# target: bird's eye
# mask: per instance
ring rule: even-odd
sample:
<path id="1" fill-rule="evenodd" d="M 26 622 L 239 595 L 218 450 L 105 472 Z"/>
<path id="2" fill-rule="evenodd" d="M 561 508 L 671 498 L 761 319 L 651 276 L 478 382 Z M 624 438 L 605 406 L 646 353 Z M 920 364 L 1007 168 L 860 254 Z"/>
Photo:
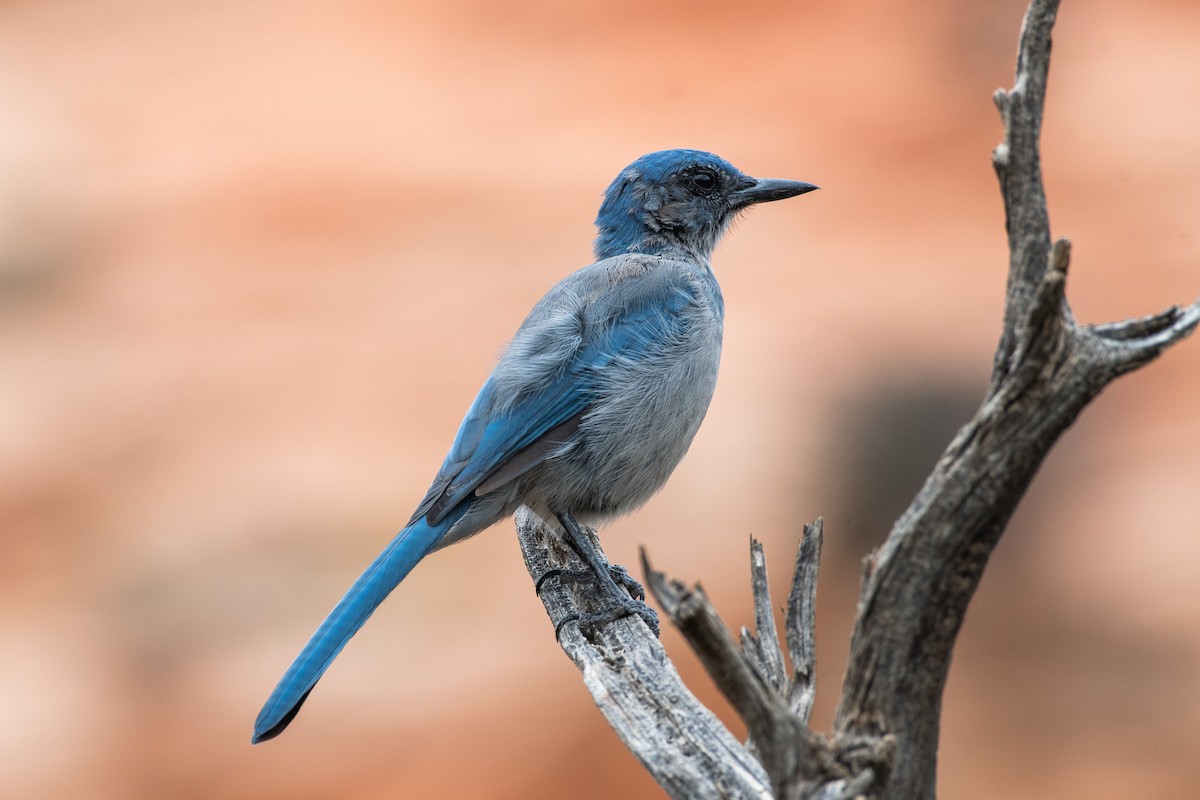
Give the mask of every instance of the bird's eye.
<path id="1" fill-rule="evenodd" d="M 712 191 L 717 186 L 717 180 L 716 176 L 712 171 L 705 169 L 701 169 L 691 174 L 690 181 L 692 188 L 700 192 L 705 193 Z"/>

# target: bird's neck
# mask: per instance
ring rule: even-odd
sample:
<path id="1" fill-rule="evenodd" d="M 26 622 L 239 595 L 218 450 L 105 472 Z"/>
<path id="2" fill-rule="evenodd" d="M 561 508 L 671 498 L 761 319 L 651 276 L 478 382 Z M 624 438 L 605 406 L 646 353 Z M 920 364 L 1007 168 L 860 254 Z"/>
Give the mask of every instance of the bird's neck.
<path id="1" fill-rule="evenodd" d="M 688 241 L 675 235 L 674 231 L 666 229 L 654 229 L 640 221 L 630 217 L 621 221 L 621 224 L 601 226 L 594 244 L 595 258 L 599 260 L 629 253 L 644 254 L 697 262 L 708 266 L 713 244 L 704 241 Z"/>

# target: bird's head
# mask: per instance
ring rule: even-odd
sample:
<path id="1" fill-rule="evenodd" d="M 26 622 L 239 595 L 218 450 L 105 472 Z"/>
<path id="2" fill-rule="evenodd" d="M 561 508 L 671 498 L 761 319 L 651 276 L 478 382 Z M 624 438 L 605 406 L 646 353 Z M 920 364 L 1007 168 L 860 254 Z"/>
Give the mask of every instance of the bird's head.
<path id="1" fill-rule="evenodd" d="M 595 256 L 600 259 L 631 252 L 665 254 L 675 251 L 707 260 L 724 230 L 737 213 L 753 204 L 788 198 L 817 189 L 813 184 L 791 180 L 759 179 L 748 176 L 720 157 L 701 151 L 677 149 L 652 153 L 639 158 L 623 170 L 607 189 L 595 223 L 599 231 L 595 243 Z"/>

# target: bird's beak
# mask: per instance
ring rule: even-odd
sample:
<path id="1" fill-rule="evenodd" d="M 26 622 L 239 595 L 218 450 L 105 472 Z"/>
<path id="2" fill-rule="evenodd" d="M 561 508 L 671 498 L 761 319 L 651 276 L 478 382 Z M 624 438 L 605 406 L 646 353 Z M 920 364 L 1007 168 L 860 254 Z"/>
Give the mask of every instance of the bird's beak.
<path id="1" fill-rule="evenodd" d="M 730 195 L 731 206 L 736 210 L 754 204 L 785 199 L 819 189 L 816 185 L 807 182 L 777 179 L 761 179 L 747 178 L 745 185 Z"/>

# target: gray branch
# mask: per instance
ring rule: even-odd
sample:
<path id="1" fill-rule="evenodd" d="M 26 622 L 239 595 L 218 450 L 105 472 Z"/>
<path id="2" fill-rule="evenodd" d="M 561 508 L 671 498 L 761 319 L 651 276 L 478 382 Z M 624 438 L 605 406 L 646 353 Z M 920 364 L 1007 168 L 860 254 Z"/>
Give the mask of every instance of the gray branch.
<path id="1" fill-rule="evenodd" d="M 1004 139 L 992 155 L 1005 207 L 1010 254 L 1004 321 L 987 396 L 973 419 L 953 439 L 915 499 L 867 563 L 846 676 L 831 738 L 807 727 L 814 694 L 813 601 L 822 535 L 820 521 L 805 529 L 786 609 L 786 657 L 776 631 L 761 546 L 751 543 L 751 578 L 755 602 L 755 632 L 743 630 L 739 645 L 699 587 L 668 580 L 642 559 L 649 588 L 748 727 L 751 741 L 745 747 L 684 687 L 655 637 L 640 619 L 621 619 L 585 636 L 575 624 L 562 625 L 561 641 L 614 730 L 673 798 L 883 798 L 890 800 L 934 798 L 941 701 L 955 639 L 989 557 L 1016 506 L 1051 447 L 1088 404 L 1114 379 L 1147 363 L 1192 332 L 1200 321 L 1200 302 L 1125 321 L 1093 325 L 1077 325 L 1064 296 L 1071 251 L 1067 239 L 1052 240 L 1040 164 L 1039 142 L 1057 0 L 1033 0 L 1023 21 L 1014 86 L 993 95 L 1004 125 Z M 555 532 L 526 510 L 518 515 L 518 530 L 528 567 L 534 578 L 571 561 Z M 546 581 L 541 595 L 553 624 L 596 607 L 591 584 Z"/>
<path id="2" fill-rule="evenodd" d="M 561 647 L 581 671 L 594 700 L 619 737 L 671 797 L 683 799 L 700 797 L 762 799 L 772 797 L 767 775 L 761 764 L 685 686 L 659 641 L 639 617 L 624 617 L 586 634 L 578 625 L 563 621 L 569 617 L 599 609 L 595 586 L 589 582 L 552 579 L 543 580 L 539 594 L 554 628 L 559 629 Z M 536 580 L 555 568 L 583 569 L 583 565 L 561 541 L 560 533 L 523 506 L 516 514 L 518 536 L 528 571 Z"/>

